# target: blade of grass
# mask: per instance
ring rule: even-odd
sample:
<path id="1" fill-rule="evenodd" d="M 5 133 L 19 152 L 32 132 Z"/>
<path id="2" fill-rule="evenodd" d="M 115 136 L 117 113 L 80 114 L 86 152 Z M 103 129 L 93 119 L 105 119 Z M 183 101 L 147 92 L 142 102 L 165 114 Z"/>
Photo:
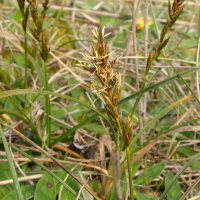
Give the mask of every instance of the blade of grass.
<path id="1" fill-rule="evenodd" d="M 23 200 L 24 198 L 22 194 L 20 186 L 17 175 L 15 169 L 12 159 L 8 146 L 8 143 L 7 142 L 1 126 L 0 124 L 0 133 L 4 147 L 5 151 L 6 151 L 6 155 L 7 157 L 10 170 L 12 176 L 15 189 L 15 190 L 17 194 L 17 196 L 19 200 Z"/>
<path id="2" fill-rule="evenodd" d="M 200 121 L 200 118 L 197 118 L 192 120 L 179 124 L 181 125 L 178 125 L 166 130 L 167 131 L 164 131 L 159 134 L 158 134 L 145 142 L 146 143 L 141 144 L 141 147 L 147 144 L 153 140 L 156 139 L 161 136 L 169 132 L 179 128 L 190 124 L 195 122 Z"/>
<path id="3" fill-rule="evenodd" d="M 64 45 L 74 42 L 83 41 L 92 42 L 88 40 L 84 40 L 78 39 L 80 40 L 71 40 L 67 42 L 64 43 L 56 48 L 56 50 L 60 50 L 58 49 L 64 46 Z"/>
<path id="4" fill-rule="evenodd" d="M 50 170 L 39 162 L 39 161 L 36 160 L 28 154 L 12 144 L 8 143 L 9 146 L 17 151 L 23 155 L 31 160 L 43 169 L 52 176 L 58 181 L 66 188 L 74 195 L 77 196 L 77 193 L 68 185 L 62 180 L 57 176 Z M 82 196 L 81 198 L 80 196 L 79 199 L 83 200 Z"/>
<path id="5" fill-rule="evenodd" d="M 27 37 L 26 33 L 24 33 L 24 37 L 25 45 L 24 43 L 25 47 L 24 46 L 25 49 L 25 83 L 24 88 L 27 89 Z M 26 114 L 27 100 L 27 96 L 25 93 L 24 106 L 24 110 Z"/>
<path id="6" fill-rule="evenodd" d="M 77 125 L 78 126 L 75 126 L 66 133 L 59 137 L 51 143 L 50 147 L 51 146 L 52 146 L 63 139 L 64 138 L 65 138 L 67 134 L 70 134 L 74 132 L 78 129 L 82 127 L 89 122 L 93 120 L 99 115 L 101 115 L 97 113 L 93 115 Z M 141 94 L 145 94 L 143 93 L 150 91 L 163 85 L 167 84 L 176 79 L 179 78 L 179 75 L 175 75 L 160 82 L 148 87 L 143 89 Z M 135 93 L 123 99 L 118 102 L 118 105 L 122 104 L 134 98 L 138 95 L 138 92 Z M 191 74 L 197 71 L 199 69 L 192 69 L 185 71 L 180 74 L 182 76 L 186 76 Z M 54 93 L 52 95 L 59 95 L 61 94 Z M 105 112 L 104 108 L 102 111 L 101 109 L 101 113 Z M 113 130 L 113 133 L 115 133 L 114 130 L 112 129 L 110 130 Z M 2 93 L 1 91 L 0 95 L 0 97 Z M 7 94 L 8 97 L 10 95 L 8 94 Z M 67 96 L 63 97 L 66 98 L 66 97 Z M 17 91 L 16 89 L 15 91 Z M 9 93 L 9 91 L 7 92 Z"/>
<path id="7" fill-rule="evenodd" d="M 93 120 L 97 117 L 98 117 L 98 114 L 95 114 L 93 115 L 82 122 L 75 126 L 59 137 L 55 140 L 54 141 L 50 146 L 52 146 L 58 142 L 59 142 L 64 138 L 65 138 L 67 134 L 70 134 L 74 132 L 78 129 L 82 127 L 89 122 Z M 174 76 L 173 76 L 160 82 L 148 87 L 143 89 L 141 93 L 141 94 L 145 94 L 144 93 L 152 90 L 166 84 L 171 82 L 171 81 L 175 80 L 180 76 L 176 75 Z M 138 96 L 138 92 L 135 93 L 119 101 L 117 105 L 120 105 Z M 181 73 L 182 76 L 186 76 L 193 73 L 197 71 L 199 69 L 191 69 Z M 105 112 L 104 108 L 103 110 L 102 108 L 101 113 Z"/>
<path id="8" fill-rule="evenodd" d="M 28 125 L 31 124 L 30 121 L 23 117 L 17 113 L 9 110 L 0 110 L 0 114 L 7 114 L 12 115 L 21 120 L 26 124 Z"/>
<path id="9" fill-rule="evenodd" d="M 8 128 L 12 131 L 14 132 L 20 137 L 25 140 L 30 144 L 34 146 L 35 148 L 39 150 L 49 158 L 53 161 L 60 167 L 66 171 L 72 178 L 76 180 L 79 184 L 84 185 L 84 183 L 79 177 L 74 174 L 67 168 L 55 158 L 49 153 L 44 150 L 39 146 L 33 142 L 33 141 L 26 137 L 21 133 L 10 126 L 0 119 L 0 123 L 4 126 Z M 85 188 L 89 193 L 97 199 L 100 200 L 100 199 L 96 193 L 88 186 L 86 184 Z"/>
<path id="10" fill-rule="evenodd" d="M 108 119 L 99 111 L 93 107 L 89 105 L 84 102 L 69 96 L 61 94 L 48 91 L 31 90 L 29 89 L 16 89 L 18 90 L 14 90 L 2 92 L 0 94 L 0 98 L 2 98 L 15 95 L 22 94 L 38 94 L 49 95 L 53 95 L 59 97 L 68 99 L 68 100 L 76 102 L 92 110 L 98 114 L 97 116 L 99 115 L 107 122 L 110 127 L 115 139 L 116 139 L 115 131 L 114 130 L 112 125 Z M 96 116 L 95 117 L 96 119 Z M 52 147 L 52 144 L 51 145 Z"/>
<path id="11" fill-rule="evenodd" d="M 171 109 L 180 104 L 180 103 L 185 101 L 192 97 L 192 95 L 190 96 L 188 96 L 181 99 L 175 102 L 163 110 L 144 126 L 144 128 L 134 137 L 133 138 L 131 142 L 131 145 L 130 146 L 134 144 L 140 136 L 142 134 L 154 123 L 162 116 L 166 113 L 170 111 Z M 124 155 L 122 161 L 121 159 L 121 164 L 125 161 L 125 157 Z M 133 149 L 131 150 L 130 151 L 130 155 L 132 155 L 134 151 Z M 120 147 L 121 147 L 123 142 L 121 139 L 120 143 Z M 147 144 L 146 142 L 145 144 Z"/>
<path id="12" fill-rule="evenodd" d="M 157 139 L 153 141 L 154 142 L 149 143 L 144 147 L 137 151 L 137 155 L 130 161 L 127 160 L 127 164 L 125 167 L 124 166 L 120 173 L 122 174 L 129 166 L 130 165 L 130 166 L 132 165 L 137 161 L 149 151 L 159 140 L 160 139 Z M 128 163 L 129 161 L 130 163 L 129 165 Z"/>
<path id="13" fill-rule="evenodd" d="M 51 127 L 49 115 L 50 115 L 50 102 L 49 95 L 44 95 L 44 108 L 46 115 L 45 121 L 46 123 L 46 128 L 47 138 L 46 143 L 48 147 L 50 146 L 51 136 Z M 42 61 L 43 65 L 44 81 L 44 89 L 47 91 L 49 91 L 48 79 L 47 68 L 47 64 L 45 60 L 43 63 Z"/>
<path id="14" fill-rule="evenodd" d="M 155 84 L 143 89 L 141 93 L 141 94 L 145 94 L 144 93 L 152 90 L 159 87 L 169 83 L 179 78 L 181 76 L 177 75 L 175 75 L 160 82 Z M 119 105 L 124 103 L 133 98 L 137 97 L 138 93 L 138 92 L 135 93 L 125 98 L 118 102 Z M 186 76 L 195 72 L 200 69 L 191 69 L 189 70 L 188 70 L 184 72 L 183 71 L 180 75 L 182 76 Z"/>
<path id="15" fill-rule="evenodd" d="M 161 132 L 163 133 L 158 134 L 145 142 L 146 143 L 141 144 L 139 147 L 134 150 L 134 152 L 138 152 L 138 153 L 131 161 L 131 165 L 133 164 L 149 150 L 154 145 L 159 141 L 159 137 L 164 135 L 165 134 L 177 129 L 181 127 L 186 126 L 190 124 L 195 122 L 200 121 L 200 118 L 196 118 L 198 119 L 194 119 L 187 122 L 181 123 L 183 124 L 178 125 L 166 130 L 166 131 Z M 126 166 L 122 169 L 121 173 L 123 173 L 127 168 L 127 166 Z M 154 142 L 151 142 L 152 141 Z"/>
<path id="16" fill-rule="evenodd" d="M 19 119 L 23 121 L 23 122 L 29 126 L 29 124 L 30 126 L 32 122 L 30 120 L 26 120 L 28 119 L 21 116 L 21 115 L 15 112 L 8 110 L 0 110 L 0 114 L 8 114 L 14 116 Z M 39 138 L 38 132 L 35 126 L 33 125 L 29 128 L 31 128 L 33 132 L 37 135 L 38 140 L 40 141 L 40 136 Z"/>
<path id="17" fill-rule="evenodd" d="M 51 27 L 50 35 L 53 35 L 53 31 L 57 23 L 57 22 L 59 19 L 63 11 L 63 7 L 65 7 L 66 2 L 64 2 L 60 8 L 57 14 L 55 19 L 52 24 L 52 29 Z"/>
<path id="18" fill-rule="evenodd" d="M 44 86 L 44 82 L 42 74 L 43 74 L 38 64 L 33 57 L 29 54 L 27 56 L 30 62 L 31 62 L 35 69 L 39 79 L 40 85 L 41 87 Z"/>
<path id="19" fill-rule="evenodd" d="M 25 116 L 26 119 L 30 122 L 31 122 L 29 118 L 27 117 L 25 113 L 19 106 L 15 97 L 13 98 L 9 97 L 8 99 L 7 97 L 8 101 L 10 101 L 17 109 L 15 110 L 17 110 L 24 116 Z M 1 87 L 3 91 L 7 91 L 1 84 L 0 88 Z"/>
<path id="20" fill-rule="evenodd" d="M 170 184 L 169 185 L 162 194 L 159 200 L 164 200 L 165 198 L 165 197 L 172 186 L 182 173 L 193 163 L 196 159 L 200 157 L 200 153 L 198 153 L 192 157 L 179 171 L 172 180 Z"/>
<path id="21" fill-rule="evenodd" d="M 173 103 L 169 106 L 163 110 L 150 121 L 146 124 L 142 130 L 134 137 L 131 143 L 132 146 L 140 136 L 145 131 L 149 128 L 150 128 L 151 125 L 157 121 L 155 120 L 157 120 L 166 113 L 173 108 L 178 105 L 182 102 L 186 101 L 187 100 L 192 97 L 194 96 L 192 95 L 188 96 L 187 96 Z"/>

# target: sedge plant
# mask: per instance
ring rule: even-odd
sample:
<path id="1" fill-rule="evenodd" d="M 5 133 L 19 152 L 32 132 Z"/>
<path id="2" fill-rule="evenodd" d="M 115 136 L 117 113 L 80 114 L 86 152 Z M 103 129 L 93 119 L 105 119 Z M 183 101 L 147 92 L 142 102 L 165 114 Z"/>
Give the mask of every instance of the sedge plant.
<path id="1" fill-rule="evenodd" d="M 28 61 L 27 56 L 27 25 L 29 13 L 29 6 L 28 6 L 25 11 L 25 0 L 18 0 L 18 5 L 22 14 L 23 19 L 22 20 L 22 26 L 24 33 L 24 41 L 25 57 L 25 76 L 24 74 L 25 79 L 24 88 L 27 89 L 27 59 Z M 24 109 L 26 113 L 27 101 L 27 95 L 25 93 L 24 105 Z"/>
<path id="2" fill-rule="evenodd" d="M 122 120 L 118 113 L 117 107 L 117 103 L 119 99 L 121 91 L 121 74 L 113 71 L 113 67 L 117 59 L 116 57 L 113 61 L 109 61 L 110 54 L 107 48 L 107 44 L 104 41 L 104 36 L 105 38 L 104 31 L 100 26 L 99 31 L 93 31 L 94 36 L 97 38 L 97 43 L 95 47 L 93 43 L 91 43 L 92 53 L 88 55 L 84 55 L 85 60 L 91 62 L 87 65 L 81 62 L 77 66 L 90 72 L 93 78 L 92 80 L 92 84 L 83 84 L 88 88 L 97 93 L 103 98 L 104 102 L 104 107 L 107 114 L 109 118 L 113 125 L 120 134 L 123 137 L 127 154 L 127 161 L 130 162 L 129 148 L 133 134 L 132 135 L 133 125 L 129 114 L 127 118 L 123 129 Z M 130 194 L 131 200 L 133 200 L 132 189 L 132 176 L 130 163 L 128 164 L 129 178 Z M 116 146 L 118 146 L 116 137 L 118 137 L 114 134 Z"/>
<path id="3" fill-rule="evenodd" d="M 28 26 L 32 34 L 35 39 L 39 44 L 40 50 L 40 55 L 42 59 L 42 65 L 44 77 L 44 90 L 49 91 L 48 81 L 47 66 L 47 60 L 49 56 L 49 46 L 48 48 L 49 41 L 49 37 L 48 28 L 44 29 L 43 27 L 44 17 L 45 19 L 45 14 L 46 10 L 50 7 L 48 5 L 49 1 L 47 0 L 42 4 L 43 6 L 43 11 L 39 15 L 38 8 L 38 0 L 27 0 L 29 4 L 25 12 L 24 13 L 25 0 L 18 0 L 18 4 L 22 13 L 23 17 L 22 26 L 24 31 L 25 45 L 25 90 L 27 87 L 27 38 L 26 34 L 27 26 Z M 50 100 L 48 95 L 44 95 L 44 109 L 46 113 L 46 123 L 47 141 L 46 143 L 48 147 L 50 145 L 51 135 L 51 127 L 49 115 L 50 115 Z M 32 25 L 28 24 L 28 20 L 29 12 L 30 12 L 32 19 Z M 25 108 L 26 110 L 26 106 L 27 98 L 25 94 L 25 96 Z"/>
<path id="4" fill-rule="evenodd" d="M 131 169 L 129 149 L 130 145 L 138 139 L 140 135 L 136 135 L 133 140 L 133 124 L 132 119 L 142 94 L 142 90 L 144 89 L 146 79 L 153 62 L 155 60 L 159 57 L 163 49 L 167 44 L 170 38 L 170 37 L 165 38 L 167 34 L 178 18 L 184 8 L 187 4 L 183 4 L 184 0 L 174 0 L 173 5 L 168 2 L 168 10 L 169 20 L 167 20 L 161 32 L 158 46 L 153 54 L 150 51 L 147 61 L 145 74 L 139 91 L 131 113 L 127 117 L 124 124 L 118 112 L 117 107 L 117 103 L 119 99 L 121 91 L 121 74 L 113 71 L 113 67 L 115 63 L 118 58 L 113 59 L 115 60 L 110 61 L 110 54 L 107 48 L 107 44 L 104 42 L 104 38 L 108 35 L 104 35 L 104 30 L 100 26 L 99 31 L 96 30 L 92 32 L 96 38 L 96 47 L 93 42 L 91 44 L 92 52 L 87 55 L 84 55 L 84 59 L 88 62 L 79 62 L 78 67 L 83 69 L 89 72 L 92 77 L 91 84 L 84 84 L 84 86 L 101 96 L 104 102 L 104 106 L 106 113 L 113 125 L 120 134 L 123 139 L 118 143 L 116 134 L 114 136 L 116 145 L 119 147 L 119 151 L 123 150 L 122 149 L 122 145 L 124 145 L 126 152 L 126 157 L 128 168 L 129 183 L 130 193 L 130 199 L 133 200 L 132 175 Z"/>
<path id="5" fill-rule="evenodd" d="M 184 8 L 186 4 L 183 5 L 184 0 L 174 0 L 172 7 L 169 1 L 168 6 L 169 19 L 165 24 L 161 32 L 160 37 L 159 44 L 154 54 L 150 53 L 147 60 L 146 69 L 141 86 L 131 113 L 129 113 L 124 123 L 118 112 L 117 104 L 121 93 L 121 78 L 122 74 L 114 71 L 113 68 L 118 58 L 116 58 L 110 61 L 111 52 L 110 54 L 107 48 L 107 44 L 104 42 L 104 38 L 108 35 L 104 35 L 104 30 L 100 27 L 98 31 L 96 30 L 92 32 L 96 38 L 96 45 L 91 43 L 92 52 L 87 55 L 84 55 L 86 62 L 80 62 L 77 66 L 89 72 L 93 78 L 92 79 L 91 84 L 84 84 L 84 86 L 97 93 L 103 100 L 105 110 L 116 131 L 113 135 L 115 143 L 118 149 L 119 155 L 124 147 L 125 150 L 128 170 L 130 194 L 130 199 L 133 200 L 133 194 L 132 179 L 133 175 L 131 169 L 130 154 L 129 150 L 131 145 L 139 138 L 140 134 L 133 137 L 133 124 L 132 119 L 143 92 L 145 86 L 145 82 L 153 62 L 155 60 L 159 57 L 163 49 L 167 44 L 170 38 L 166 36 L 169 31 L 174 24 Z M 26 31 L 28 26 L 33 36 L 38 43 L 40 48 L 40 55 L 43 61 L 42 61 L 44 77 L 44 87 L 45 91 L 49 91 L 47 69 L 47 60 L 49 56 L 49 46 L 48 48 L 49 36 L 48 29 L 43 29 L 43 23 L 45 16 L 45 12 L 48 8 L 48 0 L 43 4 L 43 10 L 41 14 L 38 13 L 38 0 L 27 0 L 29 4 L 25 12 L 24 10 L 25 0 L 18 0 L 18 3 L 23 16 L 22 26 L 24 30 L 25 46 L 25 88 L 27 88 L 27 42 Z M 50 137 L 51 132 L 49 116 L 50 114 L 50 103 L 49 96 L 45 94 L 44 98 L 45 104 L 47 135 L 48 135 L 47 144 L 49 147 L 51 138 Z M 32 25 L 28 24 L 28 21 L 29 11 L 32 18 Z M 117 132 L 119 132 L 121 136 L 121 140 L 119 143 L 117 136 Z M 27 98 L 25 94 L 25 110 L 27 106 L 26 106 Z M 125 161 L 121 160 L 121 164 Z"/>

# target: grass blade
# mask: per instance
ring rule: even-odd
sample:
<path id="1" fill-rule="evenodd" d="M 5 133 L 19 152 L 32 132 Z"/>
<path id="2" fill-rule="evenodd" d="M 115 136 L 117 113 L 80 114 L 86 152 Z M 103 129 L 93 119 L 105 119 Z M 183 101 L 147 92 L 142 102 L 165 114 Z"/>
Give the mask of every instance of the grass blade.
<path id="1" fill-rule="evenodd" d="M 6 155 L 7 157 L 10 170 L 12 176 L 15 189 L 19 200 L 23 200 L 24 198 L 22 194 L 20 186 L 16 172 L 12 159 L 8 146 L 8 143 L 7 142 L 1 126 L 0 124 L 0 133 L 4 147 L 5 151 L 6 151 Z"/>
<path id="2" fill-rule="evenodd" d="M 17 147 L 9 143 L 8 145 L 12 148 L 19 152 L 20 153 L 28 158 L 34 162 L 48 173 L 52 176 L 58 181 L 65 187 L 73 194 L 76 196 L 77 196 L 77 193 L 69 186 L 57 176 L 50 170 L 39 162 L 37 161 L 32 157 L 25 152 L 20 149 Z M 79 198 L 83 200 L 81 197 Z"/>
<path id="3" fill-rule="evenodd" d="M 30 89 L 24 90 L 26 89 L 16 89 L 18 90 L 14 90 L 2 92 L 0 94 L 0 98 L 2 98 L 15 95 L 24 94 L 36 94 L 49 95 L 53 95 L 59 97 L 68 99 L 68 100 L 76 102 L 92 110 L 98 114 L 97 116 L 99 115 L 107 122 L 110 127 L 112 132 L 113 132 L 114 135 L 115 133 L 115 132 L 112 126 L 112 125 L 108 119 L 99 111 L 93 107 L 85 103 L 84 102 L 74 98 L 67 95 L 65 95 L 61 94 L 48 91 L 31 90 Z M 96 116 L 95 117 L 96 119 Z"/>
<path id="4" fill-rule="evenodd" d="M 159 200 L 164 200 L 165 198 L 165 197 L 170 189 L 174 183 L 185 170 L 198 158 L 200 157 L 200 153 L 198 153 L 190 159 L 179 171 L 172 180 L 169 185 L 165 190 L 161 196 Z"/>

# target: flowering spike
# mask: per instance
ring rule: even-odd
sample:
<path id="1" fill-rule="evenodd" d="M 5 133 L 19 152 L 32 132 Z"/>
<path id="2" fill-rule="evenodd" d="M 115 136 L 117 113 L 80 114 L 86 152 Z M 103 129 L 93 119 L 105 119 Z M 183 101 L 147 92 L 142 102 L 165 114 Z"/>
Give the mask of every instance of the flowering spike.
<path id="1" fill-rule="evenodd" d="M 123 135 L 124 140 L 126 148 L 129 147 L 133 136 L 133 123 L 130 116 L 130 113 L 127 117 L 123 130 L 124 130 Z"/>

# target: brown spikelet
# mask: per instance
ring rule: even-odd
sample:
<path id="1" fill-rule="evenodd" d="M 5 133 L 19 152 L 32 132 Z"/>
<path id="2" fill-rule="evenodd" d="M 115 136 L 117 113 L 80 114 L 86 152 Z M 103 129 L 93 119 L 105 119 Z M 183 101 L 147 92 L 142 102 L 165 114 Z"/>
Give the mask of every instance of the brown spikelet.
<path id="1" fill-rule="evenodd" d="M 104 103 L 104 107 L 109 118 L 114 126 L 117 128 L 118 126 L 116 119 L 116 115 L 115 117 L 114 113 L 112 113 L 112 110 L 110 110 L 109 106 L 105 104 Z"/>
<path id="2" fill-rule="evenodd" d="M 121 92 L 121 74 L 119 74 L 117 78 L 117 80 L 114 88 L 112 100 L 114 106 L 118 105 L 117 104 L 117 102 L 120 96 Z"/>
<path id="3" fill-rule="evenodd" d="M 161 33 L 160 42 L 162 43 L 163 40 L 165 36 L 168 31 L 169 27 L 169 23 L 167 20 L 163 28 Z"/>
<path id="4" fill-rule="evenodd" d="M 51 6 L 48 6 L 49 2 L 49 0 L 45 0 L 45 1 L 46 2 L 42 3 L 43 7 L 43 13 L 45 13 L 45 11 Z"/>
<path id="5" fill-rule="evenodd" d="M 175 0 L 174 1 L 172 7 L 169 0 L 168 1 L 168 12 L 170 19 L 169 28 L 171 28 L 171 27 L 176 21 L 184 8 L 187 4 L 182 5 L 184 1 L 185 0 L 179 0 L 181 1 Z"/>
<path id="6" fill-rule="evenodd" d="M 145 75 L 146 78 L 148 74 L 148 73 L 150 69 L 153 58 L 151 56 L 151 51 L 150 51 L 147 61 Z"/>
<path id="7" fill-rule="evenodd" d="M 22 22 L 22 26 L 25 33 L 26 33 L 27 27 L 28 18 L 29 14 L 29 5 L 26 9 L 26 11 L 23 18 Z"/>
<path id="8" fill-rule="evenodd" d="M 168 0 L 168 13 L 170 20 L 166 22 L 161 32 L 160 38 L 160 42 L 154 55 L 153 58 L 152 62 L 160 56 L 161 52 L 161 51 L 167 44 L 170 38 L 169 36 L 167 39 L 164 39 L 167 33 L 176 21 L 179 16 L 184 8 L 187 4 L 182 5 L 184 1 L 185 0 L 174 0 L 172 7 L 170 1 L 171 0 Z"/>
<path id="9" fill-rule="evenodd" d="M 170 0 L 168 0 L 168 14 L 170 18 L 171 20 L 172 18 L 172 12 Z"/>
<path id="10" fill-rule="evenodd" d="M 110 62 L 110 66 L 112 69 L 117 59 L 116 57 L 114 60 Z"/>
<path id="11" fill-rule="evenodd" d="M 21 11 L 22 15 L 24 15 L 24 12 L 25 0 L 17 0 L 19 7 Z"/>
<path id="12" fill-rule="evenodd" d="M 33 28 L 29 25 L 29 30 L 30 28 L 31 33 L 35 39 L 39 42 L 41 41 L 40 33 L 37 32 L 37 29 Z"/>
<path id="13" fill-rule="evenodd" d="M 96 49 L 98 53 L 98 55 L 103 55 L 101 56 L 105 55 L 104 43 L 103 40 L 102 30 L 101 26 L 100 26 L 98 34 L 97 47 Z"/>
<path id="14" fill-rule="evenodd" d="M 169 41 L 170 37 L 170 35 L 168 38 L 163 41 L 159 48 L 161 50 L 166 46 Z"/>
<path id="15" fill-rule="evenodd" d="M 41 14 L 38 19 L 36 29 L 37 27 L 37 30 L 38 34 L 41 34 L 43 25 L 44 18 L 44 14 Z"/>
<path id="16" fill-rule="evenodd" d="M 26 0 L 29 2 L 31 15 L 36 26 L 37 26 L 38 18 L 38 0 Z"/>
<path id="17" fill-rule="evenodd" d="M 149 66 L 151 59 L 151 51 L 150 51 L 147 61 L 147 66 Z"/>
<path id="18" fill-rule="evenodd" d="M 119 130 L 122 135 L 121 124 L 121 119 L 117 112 L 117 108 L 116 106 L 119 98 L 121 86 L 121 75 L 118 74 L 113 72 L 113 67 L 117 59 L 116 57 L 113 61 L 109 61 L 110 55 L 105 42 L 104 44 L 104 31 L 105 30 L 100 27 L 98 31 L 92 31 L 95 36 L 97 40 L 97 42 L 95 46 L 94 43 L 91 43 L 91 53 L 88 54 L 90 55 L 84 55 L 85 60 L 90 61 L 90 65 L 85 66 L 82 61 L 78 66 L 79 67 L 86 70 L 90 72 L 92 76 L 91 85 L 87 84 L 85 86 L 95 92 L 99 94 L 103 97 L 104 101 L 104 107 L 109 118 L 115 127 L 115 128 Z"/>
<path id="19" fill-rule="evenodd" d="M 126 148 L 129 147 L 133 136 L 133 125 L 130 115 L 128 115 L 124 126 L 123 129 L 123 137 L 125 144 Z"/>
<path id="20" fill-rule="evenodd" d="M 41 39 L 42 47 L 40 54 L 44 61 L 46 62 L 48 58 L 49 54 L 49 49 L 48 45 L 49 37 L 48 29 L 44 29 L 46 30 L 43 30 Z"/>
<path id="21" fill-rule="evenodd" d="M 110 89 L 111 89 L 115 86 L 117 79 L 117 77 L 115 73 L 110 79 L 108 83 L 108 86 L 106 86 Z"/>

